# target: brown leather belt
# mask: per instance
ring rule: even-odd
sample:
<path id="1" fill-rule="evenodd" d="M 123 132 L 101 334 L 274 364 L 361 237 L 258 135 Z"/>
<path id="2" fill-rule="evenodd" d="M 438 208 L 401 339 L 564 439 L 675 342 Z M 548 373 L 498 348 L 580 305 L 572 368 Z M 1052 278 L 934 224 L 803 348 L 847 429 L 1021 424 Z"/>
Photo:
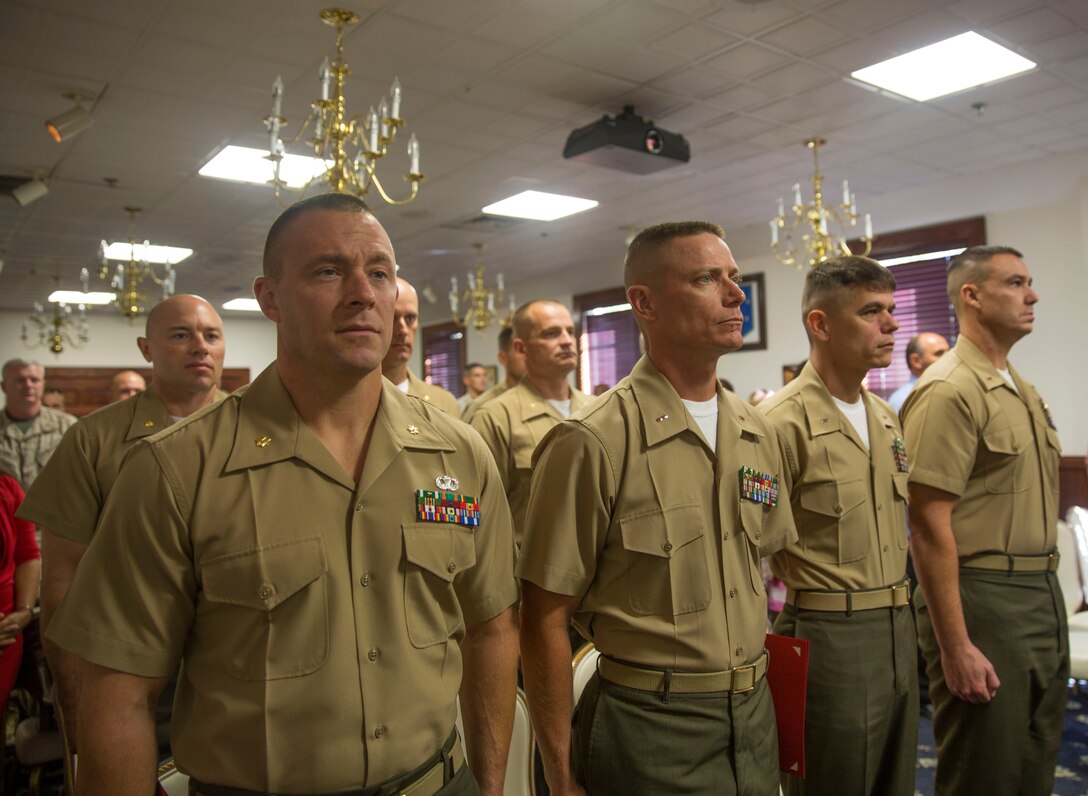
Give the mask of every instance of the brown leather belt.
<path id="1" fill-rule="evenodd" d="M 360 789 L 338 792 L 327 796 L 433 796 L 449 783 L 464 764 L 465 760 L 459 737 L 455 730 L 450 738 L 439 752 L 437 762 L 428 762 L 415 771 L 382 784 Z M 273 793 L 209 784 L 190 779 L 190 793 L 196 796 L 277 796 Z"/>
<path id="2" fill-rule="evenodd" d="M 817 591 L 788 589 L 785 602 L 802 610 L 829 612 L 850 612 L 905 606 L 910 603 L 909 582 L 905 581 L 894 586 L 877 589 L 856 591 Z"/>
<path id="3" fill-rule="evenodd" d="M 598 672 L 602 678 L 616 684 L 648 692 L 697 693 L 710 693 L 727 692 L 735 694 L 751 691 L 766 674 L 769 656 L 766 650 L 754 663 L 719 672 L 698 673 L 667 671 L 630 665 L 602 656 L 598 659 Z"/>
<path id="4" fill-rule="evenodd" d="M 1061 555 L 1056 551 L 1048 554 L 1036 555 L 1017 555 L 993 553 L 986 553 L 963 557 L 959 562 L 961 568 L 977 569 L 1015 573 L 1032 573 L 1057 572 Z"/>

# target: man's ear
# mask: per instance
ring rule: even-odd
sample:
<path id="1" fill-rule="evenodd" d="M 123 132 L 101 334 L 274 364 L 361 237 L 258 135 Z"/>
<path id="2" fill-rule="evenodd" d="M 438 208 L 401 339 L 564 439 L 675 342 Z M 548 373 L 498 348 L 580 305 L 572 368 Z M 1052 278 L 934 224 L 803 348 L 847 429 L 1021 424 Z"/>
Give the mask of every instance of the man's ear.
<path id="1" fill-rule="evenodd" d="M 636 317 L 651 322 L 658 320 L 658 316 L 652 292 L 646 285 L 631 285 L 626 292 L 628 301 Z"/>
<path id="2" fill-rule="evenodd" d="M 137 337 L 137 344 L 138 348 L 146 362 L 152 363 L 149 343 L 148 339 L 144 337 Z"/>
<path id="3" fill-rule="evenodd" d="M 255 279 L 253 286 L 253 291 L 262 312 L 266 317 L 276 323 L 280 323 L 280 313 L 277 300 L 278 287 L 273 279 L 265 276 L 260 276 Z"/>
<path id="4" fill-rule="evenodd" d="M 978 285 L 971 283 L 965 283 L 960 288 L 960 295 L 961 301 L 964 306 L 970 306 L 977 309 L 980 305 L 978 294 Z"/>
<path id="5" fill-rule="evenodd" d="M 830 339 L 829 326 L 829 316 L 823 309 L 812 309 L 805 318 L 805 323 L 811 338 L 825 342 Z"/>

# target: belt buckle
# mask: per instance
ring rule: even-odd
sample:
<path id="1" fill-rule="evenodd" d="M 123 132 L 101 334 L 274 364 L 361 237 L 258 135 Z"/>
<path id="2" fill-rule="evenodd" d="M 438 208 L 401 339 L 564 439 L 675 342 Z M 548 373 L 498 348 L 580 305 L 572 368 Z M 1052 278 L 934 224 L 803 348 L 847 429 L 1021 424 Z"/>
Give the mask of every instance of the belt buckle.
<path id="1" fill-rule="evenodd" d="M 910 603 L 909 594 L 909 583 L 901 583 L 892 587 L 892 603 L 893 607 L 898 607 L 897 598 L 898 593 L 902 590 L 905 594 L 902 605 L 907 605 Z"/>
<path id="2" fill-rule="evenodd" d="M 1057 571 L 1060 561 L 1060 552 L 1055 551 L 1048 554 L 1048 564 L 1047 571 L 1052 573 Z"/>
<path id="3" fill-rule="evenodd" d="M 756 686 L 756 680 L 755 673 L 756 665 L 755 663 L 732 668 L 732 680 L 730 690 L 731 694 L 745 693 L 754 690 Z M 737 676 L 740 672 L 751 670 L 751 684 L 746 687 L 740 688 L 736 687 Z"/>

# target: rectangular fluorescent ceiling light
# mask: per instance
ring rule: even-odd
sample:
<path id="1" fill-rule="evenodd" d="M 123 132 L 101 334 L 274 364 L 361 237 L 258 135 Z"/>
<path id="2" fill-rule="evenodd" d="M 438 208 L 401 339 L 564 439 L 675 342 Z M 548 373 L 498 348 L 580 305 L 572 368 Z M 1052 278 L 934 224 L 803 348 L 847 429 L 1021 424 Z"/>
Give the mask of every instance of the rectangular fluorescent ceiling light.
<path id="1" fill-rule="evenodd" d="M 234 298 L 222 304 L 222 308 L 226 310 L 235 310 L 257 312 L 261 311 L 259 305 L 255 298 Z"/>
<path id="2" fill-rule="evenodd" d="M 882 259 L 876 260 L 884 266 L 889 267 L 916 262 L 951 258 L 965 251 L 965 246 L 953 249 L 929 252 L 918 254 L 886 259 Z"/>
<path id="3" fill-rule="evenodd" d="M 101 292 L 90 292 L 86 293 L 78 291 L 62 290 L 56 290 L 48 296 L 47 301 L 51 303 L 61 303 L 75 305 L 81 304 L 88 305 L 106 305 L 112 303 L 116 297 L 115 293 Z"/>
<path id="4" fill-rule="evenodd" d="M 484 207 L 481 211 L 488 214 L 543 221 L 551 221 L 591 209 L 599 205 L 597 201 L 568 196 L 528 190 Z"/>
<path id="5" fill-rule="evenodd" d="M 270 159 L 268 150 L 228 145 L 197 172 L 203 176 L 219 179 L 258 184 L 268 184 L 273 180 L 274 164 Z M 280 178 L 285 181 L 288 187 L 296 189 L 303 187 L 313 178 L 322 174 L 332 165 L 332 161 L 325 161 L 308 156 L 285 154 L 280 165 Z"/>
<path id="6" fill-rule="evenodd" d="M 918 101 L 925 101 L 1028 71 L 1037 65 L 974 32 L 968 32 L 853 72 L 851 76 L 864 82 Z"/>
<path id="7" fill-rule="evenodd" d="M 169 263 L 175 265 L 191 256 L 193 252 L 191 248 L 176 247 L 152 244 L 147 246 L 140 244 L 131 245 L 127 240 L 108 243 L 105 253 L 105 258 L 112 261 L 125 262 L 132 260 L 157 264 L 164 264 Z"/>

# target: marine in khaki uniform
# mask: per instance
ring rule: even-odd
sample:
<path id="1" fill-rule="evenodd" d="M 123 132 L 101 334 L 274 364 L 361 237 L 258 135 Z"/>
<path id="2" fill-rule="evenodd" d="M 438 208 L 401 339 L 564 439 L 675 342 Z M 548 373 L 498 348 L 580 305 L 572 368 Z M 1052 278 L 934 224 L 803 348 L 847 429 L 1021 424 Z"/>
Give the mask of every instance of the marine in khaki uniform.
<path id="1" fill-rule="evenodd" d="M 537 300 L 524 305 L 515 312 L 513 349 L 524 359 L 526 374 L 519 383 L 477 410 L 472 419 L 472 425 L 483 437 L 494 457 L 504 484 L 514 520 L 515 532 L 519 542 L 525 525 L 534 450 L 550 429 L 591 401 L 592 397 L 570 386 L 568 378 L 577 365 L 574 325 L 569 312 L 562 304 L 548 300 Z"/>
<path id="2" fill-rule="evenodd" d="M 1021 253 L 1008 247 L 973 247 L 954 258 L 948 272 L 948 292 L 962 330 L 954 348 L 925 371 L 901 410 L 907 445 L 913 459 L 910 480 L 911 549 L 921 589 L 915 593 L 920 643 L 927 662 L 938 752 L 937 793 L 1051 793 L 1064 722 L 1069 660 L 1066 614 L 1056 571 L 1060 444 L 1048 408 L 1036 390 L 1007 361 L 1012 346 L 1032 331 L 1038 297 Z"/>
<path id="3" fill-rule="evenodd" d="M 786 467 L 782 477 L 789 490 L 799 541 L 772 556 L 771 569 L 788 586 L 786 605 L 774 623 L 777 634 L 810 640 L 805 734 L 806 777 L 783 776 L 783 790 L 789 794 L 860 794 L 913 796 L 919 715 L 915 626 L 909 602 L 906 520 L 908 464 L 899 422 L 890 406 L 861 386 L 869 369 L 889 366 L 893 351 L 895 279 L 888 270 L 867 257 L 835 257 L 807 272 L 801 308 L 811 348 L 809 360 L 798 377 L 758 407 L 776 428 Z"/>
<path id="4" fill-rule="evenodd" d="M 108 405 L 82 419 L 66 434 L 28 494 L 19 515 L 40 525 L 43 537 L 42 630 L 47 629 L 68 588 L 93 535 L 104 504 L 117 477 L 124 455 L 133 444 L 168 427 L 178 418 L 191 414 L 226 395 L 218 390 L 225 353 L 222 321 L 213 307 L 201 297 L 181 294 L 158 303 L 147 316 L 145 336 L 137 338 L 137 346 L 154 371 L 152 389 L 133 393 L 135 397 Z M 44 647 L 54 678 L 66 735 L 71 749 L 76 749 L 78 684 L 77 659 L 46 639 Z M 171 704 L 162 704 L 160 717 L 165 723 Z M 136 567 L 140 563 L 126 557 Z"/>
<path id="5" fill-rule="evenodd" d="M 42 405 L 44 389 L 44 369 L 40 363 L 19 359 L 11 359 L 4 364 L 0 373 L 0 386 L 6 397 L 4 412 L 0 414 L 0 471 L 8 473 L 17 479 L 24 490 L 28 490 L 67 430 L 78 420 L 72 415 L 51 409 Z"/>
<path id="6" fill-rule="evenodd" d="M 423 401 L 405 395 L 381 377 L 380 362 L 389 344 L 396 291 L 393 248 L 379 223 L 356 197 L 330 192 L 289 207 L 272 226 L 265 251 L 265 273 L 253 286 L 263 312 L 277 324 L 278 359 L 246 389 L 132 448 L 69 594 L 49 630 L 55 641 L 83 657 L 79 785 L 88 794 L 148 793 L 154 784 L 155 767 L 149 706 L 167 674 L 183 659 L 172 732 L 176 762 L 202 796 L 242 792 L 330 794 L 375 787 L 383 793 L 464 794 L 501 792 L 513 716 L 517 657 L 512 531 L 497 472 L 478 436 Z M 102 576 L 121 553 L 146 564 L 118 579 Z M 472 771 L 453 729 L 459 693 Z"/>
<path id="7" fill-rule="evenodd" d="M 398 277 L 397 282 L 399 289 L 392 333 L 392 342 L 382 362 L 382 374 L 402 391 L 433 405 L 455 418 L 460 418 L 460 408 L 454 395 L 438 385 L 429 384 L 412 373 L 408 366 L 414 347 L 418 326 L 418 298 L 416 290 L 404 279 Z"/>
<path id="8" fill-rule="evenodd" d="M 517 384 L 525 374 L 524 355 L 516 353 L 513 349 L 513 327 L 509 325 L 503 327 L 498 336 L 498 360 L 505 372 L 504 380 L 487 390 L 475 399 L 462 413 L 462 420 L 467 423 L 471 423 L 472 418 L 481 407 Z"/>
<path id="9" fill-rule="evenodd" d="M 140 373 L 132 370 L 125 370 L 119 372 L 112 377 L 110 387 L 110 402 L 112 403 L 125 400 L 146 390 L 147 386 L 145 379 Z"/>
<path id="10" fill-rule="evenodd" d="M 765 678 L 766 600 L 759 559 L 797 539 L 786 486 L 772 489 L 783 470 L 776 434 L 766 419 L 718 384 L 716 370 L 719 357 L 742 346 L 742 292 L 737 285 L 738 269 L 717 225 L 704 222 L 675 222 L 645 229 L 631 243 L 625 262 L 626 293 L 648 344 L 648 353 L 616 387 L 551 431 L 537 451 L 525 535 L 517 569 L 523 585 L 521 638 L 524 677 L 547 778 L 553 793 L 627 794 L 684 792 L 694 794 L 772 794 L 778 790 L 777 740 L 772 700 Z M 571 728 L 572 672 L 566 628 L 570 618 L 605 656 L 584 693 Z"/>

